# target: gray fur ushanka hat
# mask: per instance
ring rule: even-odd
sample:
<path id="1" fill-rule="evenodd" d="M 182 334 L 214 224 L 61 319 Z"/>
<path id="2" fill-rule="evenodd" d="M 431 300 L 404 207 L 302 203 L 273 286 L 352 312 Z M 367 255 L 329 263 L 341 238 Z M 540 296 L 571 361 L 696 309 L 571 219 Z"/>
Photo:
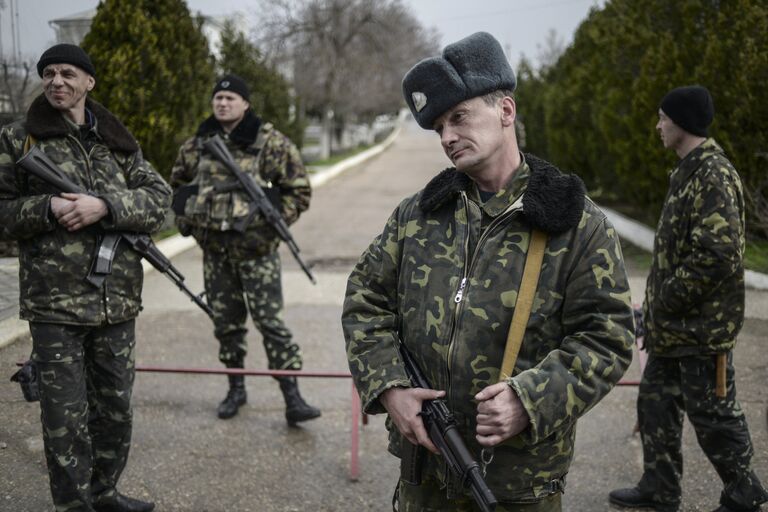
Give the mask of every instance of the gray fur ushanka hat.
<path id="1" fill-rule="evenodd" d="M 420 126 L 425 129 L 432 129 L 436 119 L 445 112 L 462 101 L 487 94 L 500 89 L 514 90 L 516 85 L 515 75 L 500 44 L 490 33 L 478 32 L 445 47 L 441 56 L 424 59 L 418 63 L 407 72 L 402 83 L 404 97 L 414 117 Z"/>

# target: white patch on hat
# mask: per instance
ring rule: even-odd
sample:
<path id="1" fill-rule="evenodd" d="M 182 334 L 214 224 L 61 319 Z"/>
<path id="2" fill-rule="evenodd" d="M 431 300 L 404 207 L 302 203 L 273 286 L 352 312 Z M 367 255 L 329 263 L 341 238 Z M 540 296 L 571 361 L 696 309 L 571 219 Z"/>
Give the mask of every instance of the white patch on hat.
<path id="1" fill-rule="evenodd" d="M 228 88 L 230 86 L 230 82 L 225 80 L 221 82 L 221 87 L 224 88 Z"/>
<path id="2" fill-rule="evenodd" d="M 427 102 L 427 97 L 424 93 L 420 92 L 412 92 L 412 98 L 416 111 L 419 112 L 426 106 Z"/>

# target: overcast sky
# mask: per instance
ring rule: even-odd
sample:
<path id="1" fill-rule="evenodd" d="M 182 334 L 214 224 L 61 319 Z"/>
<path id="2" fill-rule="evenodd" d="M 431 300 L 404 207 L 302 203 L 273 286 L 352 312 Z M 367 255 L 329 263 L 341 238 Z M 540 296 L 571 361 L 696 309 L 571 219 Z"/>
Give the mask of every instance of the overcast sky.
<path id="1" fill-rule="evenodd" d="M 603 0 L 403 0 L 412 10 L 414 14 L 425 26 L 437 28 L 442 35 L 443 46 L 480 30 L 489 31 L 500 41 L 507 51 L 511 61 L 515 64 L 523 53 L 535 62 L 550 29 L 554 29 L 565 44 L 572 42 L 574 30 L 585 17 L 591 7 L 604 4 Z M 15 0 L 19 6 L 20 46 L 24 57 L 36 59 L 44 49 L 54 42 L 54 32 L 48 22 L 53 19 L 64 17 L 96 7 L 99 0 Z M 188 0 L 188 4 L 192 10 L 215 16 L 241 13 L 250 19 L 255 19 L 253 0 Z M 10 30 L 10 14 L 8 6 L 12 0 L 0 0 L 7 7 L 0 12 L 0 33 L 4 55 L 10 55 L 12 46 Z"/>

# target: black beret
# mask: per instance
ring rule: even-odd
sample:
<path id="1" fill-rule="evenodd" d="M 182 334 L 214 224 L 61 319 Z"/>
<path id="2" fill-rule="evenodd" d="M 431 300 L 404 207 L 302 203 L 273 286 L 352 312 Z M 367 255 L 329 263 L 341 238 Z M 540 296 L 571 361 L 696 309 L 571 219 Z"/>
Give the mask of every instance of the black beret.
<path id="1" fill-rule="evenodd" d="M 444 48 L 442 56 L 423 59 L 406 73 L 402 83 L 404 97 L 415 119 L 422 128 L 432 129 L 436 119 L 445 112 L 462 101 L 487 94 L 502 89 L 514 91 L 516 84 L 515 75 L 499 42 L 491 35 L 485 32 L 478 32 Z"/>
<path id="2" fill-rule="evenodd" d="M 698 85 L 675 88 L 665 95 L 660 104 L 661 110 L 676 124 L 685 131 L 697 136 L 706 137 L 708 132 L 708 128 L 714 117 L 714 109 L 712 97 L 706 88 Z"/>
<path id="3" fill-rule="evenodd" d="M 250 90 L 245 81 L 240 77 L 234 74 L 229 74 L 220 78 L 217 82 L 213 90 L 212 95 L 213 96 L 218 92 L 223 90 L 233 92 L 239 94 L 245 101 L 249 101 Z"/>
<path id="4" fill-rule="evenodd" d="M 71 64 L 83 70 L 90 75 L 95 77 L 95 70 L 90 58 L 86 52 L 77 45 L 62 43 L 53 46 L 46 50 L 41 56 L 37 64 L 37 70 L 40 77 L 42 77 L 45 67 L 52 64 Z"/>

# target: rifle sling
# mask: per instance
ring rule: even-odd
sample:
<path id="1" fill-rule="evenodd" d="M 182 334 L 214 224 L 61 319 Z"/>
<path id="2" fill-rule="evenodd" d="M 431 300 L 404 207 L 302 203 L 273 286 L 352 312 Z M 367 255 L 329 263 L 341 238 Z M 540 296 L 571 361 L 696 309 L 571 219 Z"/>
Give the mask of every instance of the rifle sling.
<path id="1" fill-rule="evenodd" d="M 541 269 L 547 237 L 545 233 L 534 229 L 532 232 L 522 278 L 509 330 L 499 378 L 499 381 L 504 381 L 512 375 L 522 342 L 530 315 Z"/>

